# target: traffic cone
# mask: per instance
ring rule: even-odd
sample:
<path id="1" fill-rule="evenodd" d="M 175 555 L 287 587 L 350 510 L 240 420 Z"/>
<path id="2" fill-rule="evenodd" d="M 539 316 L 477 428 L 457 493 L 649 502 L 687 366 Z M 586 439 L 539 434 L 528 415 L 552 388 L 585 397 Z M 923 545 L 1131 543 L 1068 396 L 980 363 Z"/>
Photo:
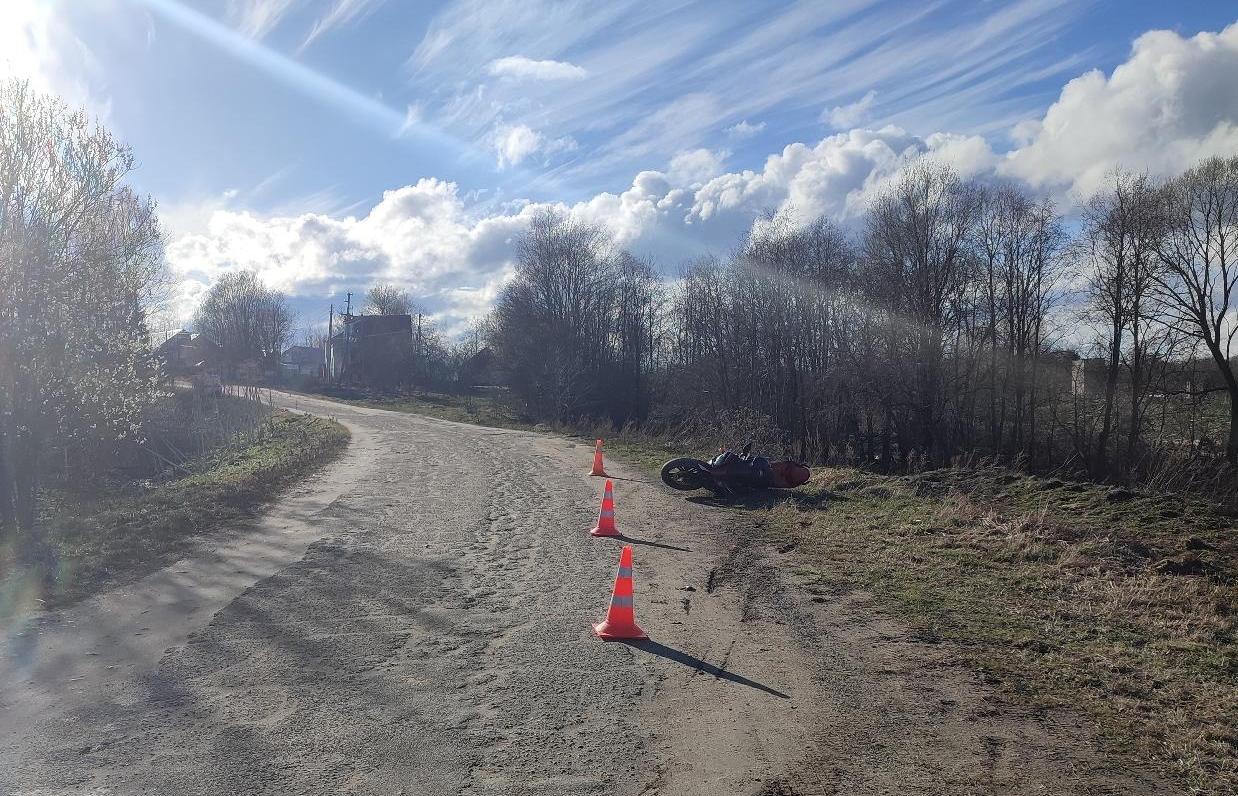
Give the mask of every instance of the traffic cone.
<path id="1" fill-rule="evenodd" d="M 591 535 L 599 537 L 612 537 L 620 535 L 615 523 L 614 514 L 613 485 L 611 480 L 607 479 L 605 486 L 597 525 L 591 531 Z"/>
<path id="2" fill-rule="evenodd" d="M 592 468 L 589 474 L 591 476 L 600 476 L 604 477 L 608 475 L 604 470 L 603 462 L 602 449 L 603 440 L 597 439 L 595 445 L 595 449 Z"/>
<path id="3" fill-rule="evenodd" d="M 633 601 L 632 556 L 632 545 L 625 545 L 622 549 L 611 600 L 605 621 L 593 627 L 595 634 L 604 640 L 623 640 L 646 639 L 647 635 L 635 624 Z"/>

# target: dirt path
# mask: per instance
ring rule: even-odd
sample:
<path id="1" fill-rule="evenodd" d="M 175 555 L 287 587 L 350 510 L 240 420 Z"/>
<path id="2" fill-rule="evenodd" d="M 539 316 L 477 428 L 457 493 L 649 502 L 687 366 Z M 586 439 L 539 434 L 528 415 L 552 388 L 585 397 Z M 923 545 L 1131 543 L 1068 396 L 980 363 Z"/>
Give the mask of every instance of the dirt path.
<path id="1" fill-rule="evenodd" d="M 900 627 L 876 617 L 860 595 L 814 595 L 795 584 L 796 553 L 748 543 L 737 513 L 686 501 L 614 463 L 618 523 L 636 547 L 637 617 L 654 641 L 640 646 L 600 643 L 588 631 L 604 610 L 620 544 L 590 537 L 601 483 L 583 475 L 591 449 L 553 436 L 488 429 L 298 398 L 299 408 L 337 416 L 355 437 L 348 454 L 219 549 L 207 549 L 133 585 L 5 630 L 0 642 L 0 793 L 214 794 L 231 793 L 519 794 L 912 793 L 1166 793 L 1141 775 L 1114 770 L 1083 728 L 1056 717 L 1022 715 L 997 706 L 988 690 L 943 649 L 916 643 Z"/>

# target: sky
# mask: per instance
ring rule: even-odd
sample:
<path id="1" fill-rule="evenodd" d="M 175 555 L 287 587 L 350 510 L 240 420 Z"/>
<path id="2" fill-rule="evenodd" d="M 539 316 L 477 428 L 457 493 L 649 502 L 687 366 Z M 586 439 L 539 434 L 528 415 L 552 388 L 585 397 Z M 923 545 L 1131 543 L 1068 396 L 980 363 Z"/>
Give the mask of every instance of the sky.
<path id="1" fill-rule="evenodd" d="M 964 176 L 1015 181 L 1068 207 L 1096 191 L 1114 168 L 1171 175 L 1212 154 L 1238 154 L 1238 4 L 1227 1 L 949 0 L 833 0 L 829 2 L 545 2 L 538 0 L 0 0 L 0 76 L 17 76 L 92 113 L 133 147 L 138 163 L 131 182 L 159 204 L 176 291 L 167 325 L 183 325 L 210 284 L 229 271 L 250 269 L 288 296 L 306 329 L 324 324 L 329 307 L 379 281 L 404 286 L 450 336 L 487 310 L 513 269 L 514 244 L 534 213 L 546 205 L 609 228 L 619 243 L 672 277 L 688 258 L 730 252 L 761 213 L 778 210 L 806 220 L 823 214 L 853 226 L 869 200 L 904 166 L 922 158 L 948 163 Z"/>

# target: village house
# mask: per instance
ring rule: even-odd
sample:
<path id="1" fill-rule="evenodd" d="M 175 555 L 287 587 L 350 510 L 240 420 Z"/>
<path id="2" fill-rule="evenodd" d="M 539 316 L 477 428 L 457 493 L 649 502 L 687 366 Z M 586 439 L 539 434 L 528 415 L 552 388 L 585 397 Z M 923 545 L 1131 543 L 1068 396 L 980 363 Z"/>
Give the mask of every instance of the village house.
<path id="1" fill-rule="evenodd" d="M 186 375 L 211 370 L 218 367 L 219 352 L 216 346 L 199 333 L 192 333 L 186 330 L 178 330 L 156 348 L 155 353 L 165 372 L 171 375 Z"/>
<path id="2" fill-rule="evenodd" d="M 323 350 L 314 346 L 290 346 L 281 356 L 281 374 L 286 378 L 317 378 L 322 375 L 324 364 Z"/>
<path id="3" fill-rule="evenodd" d="M 332 383 L 341 384 L 387 387 L 402 383 L 409 375 L 412 358 L 413 327 L 411 315 L 340 315 L 344 328 L 330 337 L 327 344 L 325 362 L 327 377 Z"/>

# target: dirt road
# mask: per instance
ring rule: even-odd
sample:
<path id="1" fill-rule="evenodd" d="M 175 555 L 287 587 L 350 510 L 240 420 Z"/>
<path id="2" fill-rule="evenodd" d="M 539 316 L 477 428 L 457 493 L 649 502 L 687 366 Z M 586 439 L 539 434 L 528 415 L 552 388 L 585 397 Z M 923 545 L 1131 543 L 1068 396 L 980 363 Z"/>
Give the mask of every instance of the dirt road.
<path id="1" fill-rule="evenodd" d="M 287 399 L 305 410 L 337 416 L 354 434 L 348 454 L 278 504 L 260 521 L 129 587 L 5 630 L 0 646 L 0 794 L 484 794 L 1165 793 L 1165 785 L 1110 763 L 1085 728 L 1065 717 L 1026 714 L 1004 706 L 941 645 L 925 645 L 874 612 L 862 594 L 815 595 L 796 584 L 797 552 L 748 542 L 745 514 L 687 501 L 612 461 L 619 527 L 635 546 L 636 616 L 654 641 L 638 646 L 601 643 L 588 630 L 604 613 L 621 542 L 591 538 L 601 483 L 584 475 L 592 448 L 549 435 L 481 428 L 303 398 Z"/>

